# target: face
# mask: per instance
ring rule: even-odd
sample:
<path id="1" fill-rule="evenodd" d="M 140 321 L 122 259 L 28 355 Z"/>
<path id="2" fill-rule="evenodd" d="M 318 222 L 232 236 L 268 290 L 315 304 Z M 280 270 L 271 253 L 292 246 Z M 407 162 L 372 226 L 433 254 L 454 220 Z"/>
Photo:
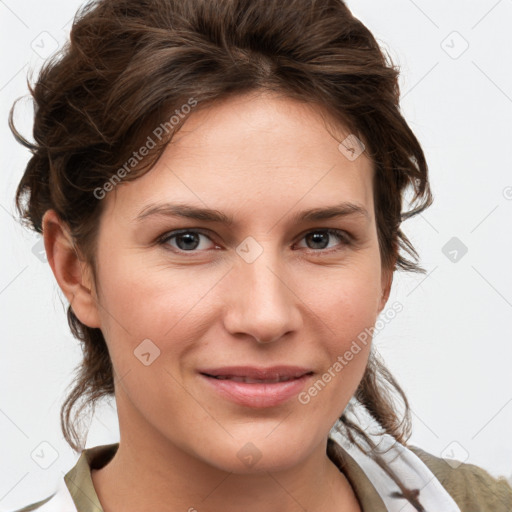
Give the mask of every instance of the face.
<path id="1" fill-rule="evenodd" d="M 251 471 L 244 454 L 259 458 L 258 470 L 292 467 L 325 445 L 329 431 L 351 398 L 365 371 L 370 344 L 353 347 L 359 333 L 372 326 L 384 304 L 389 283 L 382 274 L 372 196 L 372 165 L 364 152 L 352 161 L 337 146 L 349 133 L 340 128 L 338 140 L 331 135 L 319 110 L 291 99 L 267 94 L 252 94 L 229 99 L 192 113 L 156 165 L 141 178 L 120 184 L 108 194 L 99 229 L 97 256 L 97 325 L 105 336 L 116 375 L 116 395 L 122 439 L 174 447 L 210 465 L 229 471 Z M 172 205 L 215 210 L 233 221 L 171 215 Z M 304 211 L 339 206 L 342 202 L 358 206 L 352 213 L 326 218 L 300 218 Z M 252 376 L 257 382 L 240 382 L 236 372 Z M 273 373 L 251 373 L 277 366 L 286 367 Z M 289 377 L 286 383 L 271 383 L 271 379 Z M 206 376 L 202 373 L 224 375 L 225 379 Z"/>

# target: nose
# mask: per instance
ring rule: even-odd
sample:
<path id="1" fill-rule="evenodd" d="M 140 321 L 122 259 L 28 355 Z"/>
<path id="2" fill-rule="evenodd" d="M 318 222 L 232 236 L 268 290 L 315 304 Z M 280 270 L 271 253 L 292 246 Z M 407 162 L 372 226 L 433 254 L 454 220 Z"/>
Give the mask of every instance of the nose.
<path id="1" fill-rule="evenodd" d="M 240 258 L 229 274 L 229 281 L 227 285 L 231 291 L 229 303 L 226 307 L 224 322 L 226 329 L 234 336 L 242 337 L 244 335 L 262 344 L 267 344 L 280 340 L 286 335 L 298 331 L 301 325 L 302 319 L 300 308 L 300 300 L 293 289 L 292 280 L 281 261 L 268 250 L 264 250 L 262 254 L 254 261 L 250 263 Z"/>

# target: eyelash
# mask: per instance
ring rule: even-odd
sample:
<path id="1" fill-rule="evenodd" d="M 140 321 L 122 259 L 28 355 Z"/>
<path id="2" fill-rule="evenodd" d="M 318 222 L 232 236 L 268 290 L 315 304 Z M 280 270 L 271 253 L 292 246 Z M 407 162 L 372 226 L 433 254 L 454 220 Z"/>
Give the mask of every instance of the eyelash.
<path id="1" fill-rule="evenodd" d="M 168 242 L 180 235 L 190 233 L 201 234 L 205 236 L 215 243 L 211 238 L 208 233 L 203 230 L 197 229 L 184 229 L 180 230 L 177 230 L 165 233 L 156 240 L 157 244 L 164 246 L 167 246 L 166 249 L 178 254 L 201 252 L 196 250 L 186 251 L 175 248 L 168 248 Z M 330 235 L 333 235 L 339 238 L 344 246 L 350 246 L 352 243 L 352 236 L 342 230 L 331 228 L 317 228 L 309 231 L 302 235 L 301 240 L 311 233 L 326 233 Z M 310 249 L 306 252 L 311 252 L 320 255 L 328 255 L 343 249 L 330 249 Z"/>

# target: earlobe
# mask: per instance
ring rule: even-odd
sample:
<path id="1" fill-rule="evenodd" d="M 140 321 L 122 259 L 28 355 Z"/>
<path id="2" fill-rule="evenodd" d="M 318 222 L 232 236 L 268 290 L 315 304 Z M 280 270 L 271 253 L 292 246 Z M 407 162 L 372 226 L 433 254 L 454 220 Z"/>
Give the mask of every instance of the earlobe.
<path id="1" fill-rule="evenodd" d="M 100 320 L 97 300 L 90 267 L 85 260 L 80 258 L 77 249 L 67 226 L 58 216 L 54 210 L 47 210 L 43 217 L 42 223 L 44 243 L 48 261 L 59 286 L 67 298 L 76 317 L 86 326 L 100 328 Z"/>

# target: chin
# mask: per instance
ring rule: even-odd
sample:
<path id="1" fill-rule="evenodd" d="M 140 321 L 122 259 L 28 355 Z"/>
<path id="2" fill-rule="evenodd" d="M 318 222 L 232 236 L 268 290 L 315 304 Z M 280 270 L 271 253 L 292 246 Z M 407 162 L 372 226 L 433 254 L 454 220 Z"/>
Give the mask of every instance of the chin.
<path id="1" fill-rule="evenodd" d="M 233 439 L 228 443 L 210 440 L 211 444 L 215 446 L 215 450 L 210 453 L 208 463 L 225 471 L 240 474 L 255 474 L 265 472 L 275 472 L 287 470 L 300 464 L 313 449 L 312 439 L 298 439 L 293 435 L 288 436 L 284 429 L 280 436 L 274 432 L 269 436 L 270 429 L 264 429 L 264 433 L 257 435 L 244 435 Z"/>

